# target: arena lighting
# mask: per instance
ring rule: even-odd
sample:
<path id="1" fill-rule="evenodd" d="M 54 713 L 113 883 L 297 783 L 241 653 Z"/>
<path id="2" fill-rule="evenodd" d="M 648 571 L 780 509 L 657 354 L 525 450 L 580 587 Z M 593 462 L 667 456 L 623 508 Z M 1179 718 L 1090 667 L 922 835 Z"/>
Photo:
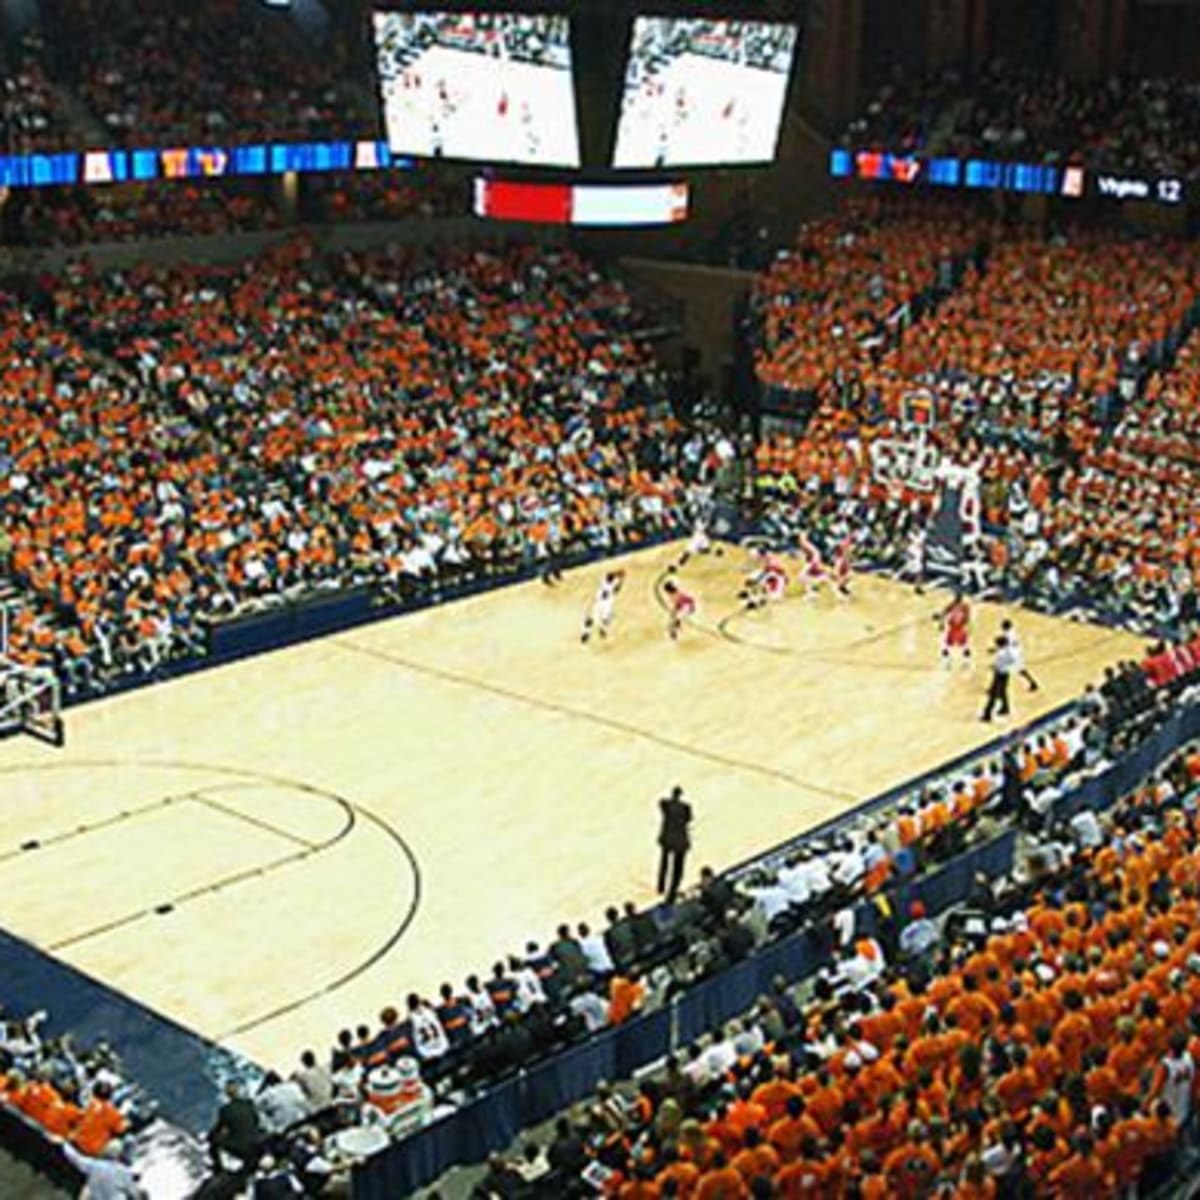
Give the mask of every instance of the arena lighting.
<path id="1" fill-rule="evenodd" d="M 549 224 L 602 227 L 645 227 L 678 223 L 687 220 L 689 208 L 689 187 L 681 182 L 628 185 L 599 185 L 500 181 L 478 176 L 474 184 L 474 212 L 477 217 Z"/>
<path id="2" fill-rule="evenodd" d="M 9 189 L 87 184 L 97 185 L 164 180 L 186 180 L 310 173 L 412 169 L 416 163 L 410 158 L 394 155 L 384 141 L 272 142 L 230 146 L 189 146 L 96 150 L 50 154 L 0 155 L 0 185 Z"/>

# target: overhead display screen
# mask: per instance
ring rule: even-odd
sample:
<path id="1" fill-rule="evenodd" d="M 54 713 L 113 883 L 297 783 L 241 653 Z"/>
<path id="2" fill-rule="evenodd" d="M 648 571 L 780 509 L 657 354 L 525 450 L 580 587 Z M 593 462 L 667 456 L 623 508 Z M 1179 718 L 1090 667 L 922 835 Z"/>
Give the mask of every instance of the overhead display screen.
<path id="1" fill-rule="evenodd" d="M 613 161 L 616 168 L 643 168 L 763 163 L 774 160 L 797 39 L 797 26 L 788 24 L 690 18 L 638 17 L 634 23 Z"/>
<path id="2" fill-rule="evenodd" d="M 568 18 L 560 15 L 498 13 L 377 11 L 373 17 L 378 75 L 387 139 L 393 154 L 578 168 L 580 155 Z"/>

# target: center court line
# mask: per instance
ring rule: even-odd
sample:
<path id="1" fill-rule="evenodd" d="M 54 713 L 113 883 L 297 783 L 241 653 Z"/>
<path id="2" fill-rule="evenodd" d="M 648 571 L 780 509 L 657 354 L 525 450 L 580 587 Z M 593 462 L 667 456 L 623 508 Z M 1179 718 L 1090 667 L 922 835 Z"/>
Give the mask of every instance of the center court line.
<path id="1" fill-rule="evenodd" d="M 613 718 L 559 704 L 448 670 L 412 661 L 403 657 L 339 638 L 333 638 L 331 644 L 343 650 L 379 660 L 407 670 L 459 686 L 486 692 L 529 707 L 601 726 L 641 740 L 648 741 L 682 754 L 741 771 L 781 781 L 808 792 L 841 801 L 857 803 L 861 798 L 855 794 L 814 784 L 778 769 L 733 758 L 679 741 Z"/>

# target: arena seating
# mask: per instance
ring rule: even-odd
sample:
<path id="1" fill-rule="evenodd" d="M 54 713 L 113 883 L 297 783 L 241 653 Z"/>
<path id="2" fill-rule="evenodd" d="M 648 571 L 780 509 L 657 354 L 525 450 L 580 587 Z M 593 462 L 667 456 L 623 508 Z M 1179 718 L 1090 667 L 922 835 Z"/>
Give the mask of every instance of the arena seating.
<path id="1" fill-rule="evenodd" d="M 1072 802 L 1082 785 L 1149 742 L 1180 702 L 1195 704 L 1200 658 L 1200 639 L 1184 647 L 1157 647 L 1144 662 L 1111 674 L 1072 710 L 1004 749 L 949 769 L 867 813 L 848 814 L 832 832 L 809 834 L 724 878 L 708 873 L 673 911 L 609 910 L 604 934 L 562 926 L 544 947 L 534 943 L 498 962 L 490 974 L 383 1011 L 377 1026 L 341 1031 L 326 1063 L 307 1052 L 292 1078 L 296 1135 L 308 1146 L 313 1127 L 373 1126 L 402 1137 L 415 1129 L 411 1109 L 393 1110 L 388 1097 L 405 1060 L 420 1062 L 422 1078 L 455 1107 L 571 1043 L 660 1007 L 798 929 L 814 932 L 834 950 L 810 1001 L 778 979 L 745 1017 L 667 1062 L 667 1079 L 652 1078 L 627 1099 L 604 1085 L 574 1133 L 587 1147 L 565 1158 L 562 1145 L 519 1166 L 515 1195 L 645 1194 L 650 1181 L 682 1176 L 683 1194 L 748 1195 L 754 1173 L 772 1174 L 782 1195 L 821 1194 L 833 1177 L 848 1184 L 881 1172 L 876 1195 L 918 1195 L 901 1147 L 914 1120 L 923 1123 L 921 1164 L 952 1183 L 974 1158 L 994 1180 L 1013 1165 L 996 1149 L 1013 1120 L 1035 1182 L 1072 1158 L 1072 1137 L 1099 1120 L 1092 1106 L 1104 1103 L 1113 1124 L 1153 1113 L 1168 1073 L 1160 1062 L 1178 1029 L 1186 1030 L 1193 1055 L 1200 1012 L 1200 953 L 1192 918 L 1199 753 L 1184 750 L 1108 816 Z M 897 912 L 891 897 L 920 894 L 926 875 L 1014 825 L 1023 830 L 1024 851 L 1012 880 L 977 881 L 966 905 L 943 926 L 927 918 L 920 903 Z M 1131 1014 L 1145 1024 L 1117 1064 L 1079 1050 L 1077 1009 L 1105 1041 Z M 1127 1178 L 1169 1176 L 1175 1163 L 1176 1127 L 1153 1154 L 1128 1153 Z M 745 1177 L 733 1192 L 693 1191 L 699 1174 L 721 1171 L 717 1148 Z M 666 1096 L 706 1127 L 696 1140 L 657 1116 Z M 1023 1105 L 1012 1104 L 1011 1072 L 1021 1073 L 1026 1056 L 1044 1072 Z M 1055 1092 L 1056 1141 L 1043 1147 L 1037 1098 Z M 832 1087 L 842 1092 L 815 1128 L 800 1120 L 816 1094 Z M 873 930 L 847 928 L 842 919 L 862 900 L 874 900 Z M 1169 830 L 1160 854 L 1134 830 L 1154 821 Z M 728 1138 L 719 1124 L 739 1104 L 750 1118 Z M 1145 995 L 1177 996 L 1166 1019 L 1146 1007 Z M 1174 897 L 1148 885 L 1169 859 Z M 263 1086 L 266 1111 L 289 1084 L 274 1077 Z M 510 1167 L 494 1157 L 489 1170 L 506 1179 Z M 816 1171 L 820 1184 L 801 1185 L 796 1176 Z M 746 1154 L 760 1141 L 774 1151 Z"/>
<path id="2" fill-rule="evenodd" d="M 466 181 L 460 180 L 442 181 L 425 177 L 412 179 L 401 173 L 381 172 L 377 174 L 348 173 L 310 176 L 305 179 L 305 207 L 312 219 L 341 223 L 347 221 L 377 221 L 422 218 L 464 216 L 469 213 Z"/>
<path id="3" fill-rule="evenodd" d="M 992 229 L 986 258 L 968 264 L 958 285 L 893 332 L 884 328 L 899 298 L 883 301 L 848 338 L 832 338 L 811 312 L 795 320 L 785 306 L 786 340 L 771 315 L 780 278 L 775 267 L 763 277 L 757 305 L 765 311 L 759 372 L 763 382 L 788 389 L 773 405 L 787 413 L 788 395 L 807 396 L 816 411 L 796 434 L 775 434 L 758 447 L 759 492 L 784 501 L 808 526 L 868 525 L 862 556 L 880 566 L 898 568 L 914 522 L 913 507 L 927 510 L 932 494 L 886 486 L 873 475 L 870 447 L 875 439 L 903 437 L 906 400 L 922 397 L 932 410 L 932 443 L 951 458 L 979 462 L 993 582 L 1007 594 L 1032 603 L 1092 611 L 1103 618 L 1177 629 L 1195 610 L 1195 564 L 1188 516 L 1195 502 L 1190 467 L 1168 457 L 1130 452 L 1147 425 L 1180 429 L 1193 357 L 1186 341 L 1198 318 L 1196 261 L 1175 242 L 1079 232 L 1043 240 L 1019 229 Z M 868 245 L 900 248 L 913 236 L 910 218 L 858 211 L 823 232 L 830 247 L 854 237 L 868 220 Z M 867 257 L 839 285 L 851 295 L 862 295 L 878 265 Z"/>
<path id="4" fill-rule="evenodd" d="M 896 314 L 908 309 L 909 319 L 923 311 L 937 290 L 950 290 L 956 265 L 973 253 L 986 237 L 987 225 L 962 208 L 929 208 L 906 215 L 904 209 L 869 204 L 854 207 L 844 216 L 803 226 L 793 247 L 779 254 L 757 283 L 754 308 L 761 329 L 756 368 L 763 383 L 800 392 L 819 392 L 832 381 L 867 371 L 875 353 L 899 332 Z"/>
<path id="5" fill-rule="evenodd" d="M 1030 73 L 999 61 L 974 74 L 952 68 L 894 80 L 885 85 L 842 134 L 841 143 L 849 148 L 1082 164 L 1099 170 L 1190 179 L 1200 167 L 1200 145 L 1195 134 L 1200 125 L 1200 86 L 1181 80 L 1112 76 L 1098 83 L 1076 82 L 1059 73 Z"/>
<path id="6" fill-rule="evenodd" d="M 540 560 L 551 546 L 600 549 L 640 541 L 681 522 L 687 481 L 664 404 L 665 387 L 627 331 L 633 319 L 624 289 L 567 251 L 515 248 L 502 251 L 414 252 L 325 262 L 303 241 L 290 243 L 241 268 L 144 268 L 97 278 L 81 268 L 47 285 L 48 318 L 9 298 L 8 349 L 22 365 L 4 378 L 6 432 L 18 470 L 5 479 L 0 501 L 9 520 L 11 572 L 38 601 L 17 626 L 17 653 L 58 667 L 72 696 L 157 671 L 170 657 L 203 652 L 203 623 L 314 588 L 372 584 L 401 599 L 452 576 L 510 573 Z"/>
<path id="7" fill-rule="evenodd" d="M 8 68 L 5 72 L 0 128 L 6 152 L 19 153 L 64 149 L 73 145 L 74 137 L 69 118 L 61 99 L 56 93 L 47 68 L 41 39 L 35 34 L 27 34 L 16 47 L 10 50 Z"/>
<path id="8" fill-rule="evenodd" d="M 1101 818 L 1037 838 L 1009 886 L 982 889 L 968 912 L 929 937 L 907 938 L 927 922 L 918 907 L 910 915 L 895 959 L 867 940 L 846 953 L 855 973 L 826 976 L 807 1000 L 786 989 L 763 999 L 745 1019 L 712 1034 L 624 1096 L 603 1087 L 593 1102 L 560 1121 L 546 1150 L 512 1162 L 494 1156 L 482 1186 L 528 1197 L 587 1195 L 581 1175 L 616 1196 L 815 1196 L 910 1197 L 946 1193 L 965 1197 L 1150 1195 L 1185 1162 L 1200 1048 L 1200 934 L 1196 930 L 1199 756 L 1190 747 Z"/>
<path id="9" fill-rule="evenodd" d="M 244 230 L 272 229 L 282 224 L 279 209 L 260 185 L 238 186 L 221 182 L 172 182 L 164 184 L 133 184 L 78 188 L 51 188 L 31 190 L 20 198 L 10 198 L 10 211 L 5 215 L 7 238 L 13 245 L 66 247 L 169 236 L 218 234 Z"/>
<path id="10" fill-rule="evenodd" d="M 47 1014 L 38 1012 L 22 1019 L 6 1013 L 0 1038 L 0 1102 L 48 1135 L 68 1141 L 81 1153 L 94 1157 L 102 1155 L 110 1143 L 131 1129 L 145 1124 L 153 1115 L 153 1106 L 135 1085 L 123 1080 L 121 1064 L 110 1047 L 101 1044 L 88 1048 L 77 1047 L 69 1036 L 43 1040 L 39 1030 Z"/>
<path id="11" fill-rule="evenodd" d="M 351 100 L 338 90 L 339 49 L 321 58 L 283 51 L 236 0 L 218 0 L 202 6 L 174 0 L 147 9 L 117 0 L 52 0 L 45 28 L 53 31 L 52 51 L 65 76 L 104 128 L 102 144 L 160 144 L 311 140 L 374 135 L 374 121 L 358 118 Z"/>

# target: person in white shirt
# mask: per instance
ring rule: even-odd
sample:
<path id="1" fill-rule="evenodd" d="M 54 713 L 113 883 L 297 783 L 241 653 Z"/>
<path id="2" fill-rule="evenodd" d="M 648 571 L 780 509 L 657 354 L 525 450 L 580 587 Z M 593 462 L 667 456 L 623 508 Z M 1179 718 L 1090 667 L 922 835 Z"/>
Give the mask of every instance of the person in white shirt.
<path id="1" fill-rule="evenodd" d="M 769 929 L 773 919 L 788 911 L 792 904 L 792 897 L 789 891 L 778 882 L 764 882 L 757 886 L 747 886 L 743 888 L 744 893 L 752 899 L 765 927 Z"/>
<path id="2" fill-rule="evenodd" d="M 1190 1116 L 1196 1069 L 1195 1064 L 1187 1047 L 1187 1034 L 1178 1029 L 1171 1037 L 1168 1053 L 1161 1058 L 1156 1076 L 1159 1094 L 1171 1109 L 1171 1114 L 1180 1127 L 1184 1126 Z"/>
<path id="3" fill-rule="evenodd" d="M 866 869 L 862 853 L 854 840 L 846 839 L 839 848 L 832 872 L 833 884 L 851 889 L 865 874 Z"/>
<path id="4" fill-rule="evenodd" d="M 519 1010 L 524 1013 L 536 1005 L 547 1003 L 547 996 L 540 980 L 533 968 L 515 958 L 509 958 L 509 970 L 516 989 L 516 1003 Z"/>
<path id="5" fill-rule="evenodd" d="M 499 1025 L 499 1021 L 494 1004 L 489 993 L 481 986 L 477 976 L 472 975 L 467 978 L 465 996 L 470 1006 L 470 1028 L 472 1036 L 478 1037 L 490 1029 Z"/>
<path id="6" fill-rule="evenodd" d="M 430 1004 L 415 994 L 411 994 L 407 999 L 413 1042 L 418 1058 L 423 1061 L 430 1061 L 443 1057 L 449 1050 L 449 1042 L 437 1013 Z"/>
<path id="7" fill-rule="evenodd" d="M 105 1148 L 100 1158 L 93 1158 L 79 1152 L 67 1141 L 61 1141 L 60 1146 L 66 1158 L 85 1178 L 84 1193 L 89 1200 L 147 1200 L 148 1194 L 141 1186 L 136 1172 L 122 1161 L 125 1146 L 120 1139 L 114 1139 Z"/>
<path id="8" fill-rule="evenodd" d="M 585 922 L 578 926 L 578 937 L 581 949 L 589 969 L 597 976 L 606 976 L 612 974 L 614 966 L 605 942 L 601 933 L 593 933 Z"/>
<path id="9" fill-rule="evenodd" d="M 568 1005 L 571 1013 L 582 1018 L 589 1033 L 594 1033 L 608 1024 L 608 1003 L 596 991 L 588 990 L 572 998 Z"/>
<path id="10" fill-rule="evenodd" d="M 704 1071 L 708 1079 L 716 1079 L 725 1076 L 736 1064 L 738 1056 L 732 1037 L 724 1036 L 713 1040 L 703 1054 Z"/>
<path id="11" fill-rule="evenodd" d="M 266 1076 L 261 1090 L 255 1099 L 255 1105 L 259 1112 L 264 1128 L 271 1133 L 279 1133 L 304 1120 L 309 1114 L 309 1106 L 304 1092 L 294 1080 L 283 1080 L 273 1071 Z"/>
<path id="12" fill-rule="evenodd" d="M 1089 808 L 1083 808 L 1070 818 L 1069 825 L 1072 835 L 1082 849 L 1097 849 L 1103 844 L 1104 840 L 1103 830 L 1095 812 Z"/>
<path id="13" fill-rule="evenodd" d="M 334 1094 L 334 1082 L 330 1072 L 327 1068 L 318 1064 L 315 1054 L 309 1049 L 301 1054 L 301 1066 L 293 1073 L 292 1078 L 304 1093 L 312 1112 L 318 1112 L 331 1105 Z"/>

